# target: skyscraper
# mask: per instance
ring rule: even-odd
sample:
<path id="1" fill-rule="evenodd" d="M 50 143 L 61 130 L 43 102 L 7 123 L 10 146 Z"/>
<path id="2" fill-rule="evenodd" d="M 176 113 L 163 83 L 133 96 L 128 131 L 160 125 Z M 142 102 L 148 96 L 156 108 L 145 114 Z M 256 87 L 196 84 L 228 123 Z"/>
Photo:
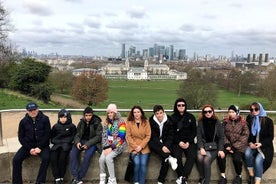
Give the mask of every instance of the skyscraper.
<path id="1" fill-rule="evenodd" d="M 121 54 L 121 58 L 125 58 L 126 51 L 125 50 L 125 43 L 123 43 L 122 46 Z"/>

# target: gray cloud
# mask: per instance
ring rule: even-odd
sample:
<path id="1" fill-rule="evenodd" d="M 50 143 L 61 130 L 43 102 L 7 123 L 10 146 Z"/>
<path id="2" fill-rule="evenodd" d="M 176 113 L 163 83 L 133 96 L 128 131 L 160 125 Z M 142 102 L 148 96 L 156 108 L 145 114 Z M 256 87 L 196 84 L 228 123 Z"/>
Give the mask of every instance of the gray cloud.
<path id="1" fill-rule="evenodd" d="M 128 12 L 127 10 L 127 14 L 132 18 L 136 18 L 140 19 L 145 17 L 146 15 L 145 9 L 143 7 L 139 7 L 135 6 L 137 7 L 132 7 Z"/>
<path id="2" fill-rule="evenodd" d="M 31 14 L 33 14 L 41 16 L 48 16 L 52 14 L 53 13 L 49 7 L 48 8 L 46 4 L 32 1 L 26 1 L 24 5 Z"/>

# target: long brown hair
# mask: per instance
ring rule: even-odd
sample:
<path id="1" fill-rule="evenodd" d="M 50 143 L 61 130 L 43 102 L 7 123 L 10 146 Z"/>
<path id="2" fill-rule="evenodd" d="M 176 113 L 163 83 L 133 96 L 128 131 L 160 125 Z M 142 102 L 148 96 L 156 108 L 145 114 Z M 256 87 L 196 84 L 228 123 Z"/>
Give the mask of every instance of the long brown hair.
<path id="1" fill-rule="evenodd" d="M 136 105 L 135 106 L 134 105 L 128 115 L 127 120 L 128 121 L 134 122 L 135 118 L 134 117 L 134 112 L 133 114 L 134 109 L 139 109 L 142 115 L 141 118 L 142 122 L 141 123 L 142 125 L 146 123 L 147 121 L 147 119 L 143 110 L 140 106 Z"/>
<path id="2" fill-rule="evenodd" d="M 217 120 L 218 120 L 218 116 L 216 114 L 214 110 L 214 107 L 213 106 L 209 104 L 205 104 L 202 108 L 201 113 L 199 116 L 198 122 L 199 121 L 201 121 L 205 115 L 204 113 L 204 109 L 208 107 L 212 109 L 211 110 L 213 111 L 213 114 L 211 118 Z"/>

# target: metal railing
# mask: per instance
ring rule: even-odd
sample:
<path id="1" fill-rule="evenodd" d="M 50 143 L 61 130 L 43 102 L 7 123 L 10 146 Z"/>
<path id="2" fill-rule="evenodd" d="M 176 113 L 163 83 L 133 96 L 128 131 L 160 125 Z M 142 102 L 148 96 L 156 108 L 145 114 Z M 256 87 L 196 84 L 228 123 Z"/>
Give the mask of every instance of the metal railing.
<path id="1" fill-rule="evenodd" d="M 11 112 L 24 112 L 27 110 L 23 109 L 8 109 L 6 110 L 0 110 L 0 146 L 3 146 L 3 126 L 2 117 L 2 113 Z M 221 119 L 227 114 L 227 109 L 223 110 L 215 110 L 215 111 L 219 116 L 220 120 Z M 40 109 L 41 111 L 46 112 L 57 112 L 61 110 L 59 109 Z M 70 112 L 83 112 L 83 109 L 66 109 Z M 200 110 L 188 110 L 188 112 L 192 113 L 197 117 L 195 114 L 198 114 L 202 111 Z M 275 117 L 276 115 L 276 111 L 266 111 L 267 114 L 272 116 Z M 118 109 L 118 111 L 122 113 L 123 112 L 127 113 L 130 112 L 131 109 Z M 240 110 L 240 114 L 245 115 L 249 114 L 249 110 Z M 93 109 L 94 112 L 106 112 L 106 109 Z M 152 109 L 145 109 L 143 110 L 147 113 L 152 113 Z M 165 109 L 166 112 L 168 112 L 172 113 L 174 111 L 170 109 Z M 275 120 L 274 118 L 271 119 Z"/>

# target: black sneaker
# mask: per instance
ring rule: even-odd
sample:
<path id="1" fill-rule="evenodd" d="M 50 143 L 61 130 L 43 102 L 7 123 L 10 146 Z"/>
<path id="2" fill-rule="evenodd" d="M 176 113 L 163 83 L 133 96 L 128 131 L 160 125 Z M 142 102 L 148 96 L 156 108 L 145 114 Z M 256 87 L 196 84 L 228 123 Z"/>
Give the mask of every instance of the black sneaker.
<path id="1" fill-rule="evenodd" d="M 205 184 L 205 178 L 200 177 L 199 182 L 198 180 L 198 184 Z"/>
<path id="2" fill-rule="evenodd" d="M 227 184 L 227 179 L 221 176 L 218 182 L 218 184 Z"/>
<path id="3" fill-rule="evenodd" d="M 240 176 L 236 176 L 234 180 L 233 179 L 233 184 L 242 184 L 242 178 Z"/>
<path id="4" fill-rule="evenodd" d="M 182 184 L 188 184 L 187 179 L 186 177 L 182 177 Z"/>

